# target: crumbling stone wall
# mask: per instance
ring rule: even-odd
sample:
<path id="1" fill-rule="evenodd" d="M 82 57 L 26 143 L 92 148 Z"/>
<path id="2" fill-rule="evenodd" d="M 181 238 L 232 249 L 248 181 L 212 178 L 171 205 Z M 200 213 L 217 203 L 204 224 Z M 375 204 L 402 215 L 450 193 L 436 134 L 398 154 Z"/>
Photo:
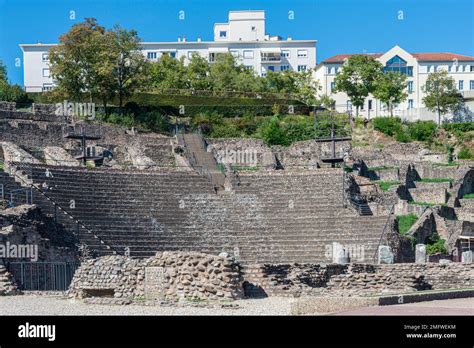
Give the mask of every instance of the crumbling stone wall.
<path id="1" fill-rule="evenodd" d="M 0 210 L 0 245 L 6 246 L 9 245 L 24 245 L 37 246 L 37 260 L 32 261 L 66 262 L 77 262 L 79 257 L 76 245 L 78 242 L 74 235 L 64 230 L 61 226 L 54 223 L 53 219 L 44 215 L 39 208 L 34 205 L 23 205 L 16 207 L 4 210 Z M 30 259 L 11 258 L 6 261 L 31 261 Z"/>
<path id="2" fill-rule="evenodd" d="M 0 262 L 0 296 L 15 295 L 20 293 L 20 292 L 16 283 L 14 282 L 12 274 L 8 272 L 5 266 Z"/>
<path id="3" fill-rule="evenodd" d="M 468 288 L 474 286 L 474 264 L 463 264 L 457 263 L 441 264 L 429 263 L 423 264 L 406 263 L 402 264 L 385 264 L 381 265 L 367 264 L 347 264 L 343 265 L 323 264 L 258 265 L 249 266 L 243 269 L 247 295 L 251 295 L 258 289 L 267 296 L 296 296 L 316 294 L 320 296 L 330 296 L 337 294 L 344 296 L 349 296 L 353 294 L 364 295 L 388 293 L 409 292 L 432 289 L 437 290 L 457 288 Z M 307 279 L 318 280 L 308 282 Z"/>
<path id="4" fill-rule="evenodd" d="M 240 274 L 240 266 L 231 258 L 225 254 L 218 256 L 195 252 L 158 252 L 155 256 L 145 259 L 133 259 L 122 256 L 108 256 L 85 261 L 76 272 L 70 286 L 69 292 L 71 296 L 80 298 L 97 295 L 102 292 L 117 298 L 136 298 L 142 297 L 173 302 L 181 299 L 202 300 L 234 299 L 241 298 L 243 294 L 242 282 Z"/>

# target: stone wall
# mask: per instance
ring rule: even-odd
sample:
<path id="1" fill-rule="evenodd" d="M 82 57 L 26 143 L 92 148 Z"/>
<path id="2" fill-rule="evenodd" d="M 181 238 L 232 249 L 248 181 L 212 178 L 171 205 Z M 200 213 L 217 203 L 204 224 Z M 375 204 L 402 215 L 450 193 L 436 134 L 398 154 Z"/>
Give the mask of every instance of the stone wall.
<path id="1" fill-rule="evenodd" d="M 16 111 L 16 104 L 17 103 L 13 102 L 0 101 L 0 111 Z"/>
<path id="2" fill-rule="evenodd" d="M 338 265 L 326 264 L 298 264 L 276 265 L 254 265 L 243 268 L 246 292 L 249 295 L 271 296 L 296 296 L 307 295 L 330 296 L 338 295 L 343 296 L 409 292 L 425 290 L 435 290 L 468 288 L 474 286 L 474 264 L 462 264 L 458 263 L 440 264 L 429 263 L 423 264 L 406 263 L 389 265 L 355 264 Z"/>
<path id="3" fill-rule="evenodd" d="M 117 298 L 141 298 L 174 302 L 181 300 L 206 300 L 235 299 L 243 297 L 242 281 L 240 275 L 240 266 L 231 258 L 224 254 L 217 256 L 195 252 L 159 252 L 155 256 L 145 259 L 133 259 L 121 256 L 107 256 L 84 262 L 76 272 L 69 289 L 69 294 L 74 297 L 100 296 L 103 294 Z"/>

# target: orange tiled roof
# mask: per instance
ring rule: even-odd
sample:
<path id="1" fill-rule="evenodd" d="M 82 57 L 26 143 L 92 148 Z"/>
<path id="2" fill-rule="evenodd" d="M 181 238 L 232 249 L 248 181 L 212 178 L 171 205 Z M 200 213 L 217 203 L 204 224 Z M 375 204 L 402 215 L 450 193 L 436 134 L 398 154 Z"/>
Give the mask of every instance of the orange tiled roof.
<path id="1" fill-rule="evenodd" d="M 457 54 L 451 53 L 411 53 L 418 61 L 451 61 L 457 59 L 460 61 L 474 61 L 474 57 Z M 371 54 L 339 54 L 331 57 L 323 61 L 323 63 L 339 63 L 343 61 L 351 56 L 358 55 L 367 55 L 376 58 L 382 57 L 383 53 L 373 53 Z"/>

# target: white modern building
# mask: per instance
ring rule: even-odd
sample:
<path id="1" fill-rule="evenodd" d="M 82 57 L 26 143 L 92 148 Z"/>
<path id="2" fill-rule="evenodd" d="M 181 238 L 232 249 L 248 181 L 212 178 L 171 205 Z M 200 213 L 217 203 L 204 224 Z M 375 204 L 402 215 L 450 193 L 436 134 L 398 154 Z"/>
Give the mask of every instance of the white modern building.
<path id="1" fill-rule="evenodd" d="M 199 37 L 193 42 L 184 37 L 180 37 L 177 42 L 142 42 L 142 51 L 146 58 L 152 61 L 159 60 L 162 55 L 166 54 L 178 59 L 184 56 L 187 63 L 195 52 L 213 63 L 218 55 L 224 53 L 231 53 L 242 64 L 264 77 L 268 71 L 279 71 L 290 70 L 301 71 L 316 68 L 316 40 L 294 40 L 290 37 L 284 40 L 279 36 L 271 36 L 266 33 L 265 26 L 265 11 L 229 11 L 229 21 L 225 23 L 215 23 L 214 28 L 214 41 L 202 41 Z M 48 57 L 48 50 L 56 44 L 20 44 L 23 53 L 24 67 L 24 87 L 27 92 L 39 92 L 52 89 L 55 84 L 51 76 Z"/>
<path id="2" fill-rule="evenodd" d="M 407 100 L 394 107 L 394 114 L 403 118 L 412 120 L 425 119 L 437 120 L 437 115 L 426 110 L 423 102 L 425 85 L 429 74 L 442 69 L 446 70 L 456 81 L 456 86 L 463 95 L 469 108 L 474 111 L 474 57 L 450 53 L 409 53 L 397 45 L 385 53 L 369 54 L 384 65 L 384 71 L 396 71 L 407 75 Z M 351 54 L 339 54 L 325 60 L 318 65 L 313 76 L 320 81 L 322 87 L 320 94 L 330 95 L 336 101 L 336 110 L 343 112 L 353 109 L 350 100 L 346 94 L 341 92 L 333 92 L 335 85 L 334 79 Z M 358 112 L 361 116 L 370 118 L 389 114 L 388 108 L 370 94 L 363 108 Z"/>

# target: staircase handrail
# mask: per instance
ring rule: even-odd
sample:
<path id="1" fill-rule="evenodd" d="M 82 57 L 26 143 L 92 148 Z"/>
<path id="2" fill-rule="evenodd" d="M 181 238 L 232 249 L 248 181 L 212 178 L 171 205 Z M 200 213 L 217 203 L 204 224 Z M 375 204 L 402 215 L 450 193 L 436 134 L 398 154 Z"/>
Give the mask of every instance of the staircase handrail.
<path id="1" fill-rule="evenodd" d="M 53 203 L 54 206 L 58 208 L 66 215 L 73 220 L 76 225 L 80 226 L 88 232 L 88 233 L 93 235 L 95 239 L 100 240 L 98 241 L 108 249 L 112 250 L 114 254 L 118 254 L 118 251 L 113 247 L 109 245 L 101 238 L 97 235 L 89 228 L 83 223 L 66 210 L 58 203 L 51 197 L 45 193 L 38 187 L 33 183 L 29 183 L 22 177 L 15 172 L 10 170 L 11 175 L 13 175 L 17 178 L 22 181 L 23 184 L 32 188 L 42 195 L 48 200 Z M 29 168 L 30 172 L 32 172 L 32 169 L 24 163 L 20 168 L 20 170 L 24 170 L 23 168 Z M 11 169 L 9 160 L 7 161 L 8 167 Z M 0 160 L 0 163 L 5 164 L 4 160 Z M 10 162 L 14 165 L 16 163 Z"/>

